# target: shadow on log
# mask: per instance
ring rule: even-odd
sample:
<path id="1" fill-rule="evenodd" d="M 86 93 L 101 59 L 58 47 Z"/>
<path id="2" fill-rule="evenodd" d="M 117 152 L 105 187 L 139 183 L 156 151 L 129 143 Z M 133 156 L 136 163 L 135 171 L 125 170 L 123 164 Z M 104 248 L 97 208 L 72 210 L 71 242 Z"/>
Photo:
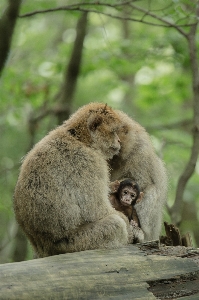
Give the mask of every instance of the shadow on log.
<path id="1" fill-rule="evenodd" d="M 161 244 L 157 241 L 152 243 L 152 247 L 148 243 L 127 246 L 122 248 L 109 250 L 94 250 L 65 254 L 22 262 L 5 264 L 0 266 L 0 299 L 5 300 L 17 299 L 21 300 L 26 299 L 57 299 L 129 299 L 163 299 L 177 299 L 173 293 L 171 298 L 168 298 L 169 293 L 168 282 L 175 283 L 176 295 L 187 296 L 193 294 L 195 298 L 189 299 L 199 299 L 199 264 L 192 259 L 186 258 L 181 258 L 191 253 L 195 253 L 195 257 L 199 256 L 199 251 L 180 246 L 176 247 L 169 247 Z M 164 250 L 181 248 L 179 257 L 175 254 L 171 256 Z M 187 289 L 183 289 L 183 285 L 177 284 L 180 279 L 181 279 L 192 284 Z"/>

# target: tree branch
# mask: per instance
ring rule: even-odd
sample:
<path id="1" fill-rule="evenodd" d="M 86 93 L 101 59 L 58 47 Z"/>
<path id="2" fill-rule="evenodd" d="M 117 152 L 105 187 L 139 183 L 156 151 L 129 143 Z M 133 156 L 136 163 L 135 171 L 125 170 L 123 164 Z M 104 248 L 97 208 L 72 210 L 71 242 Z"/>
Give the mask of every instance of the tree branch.
<path id="1" fill-rule="evenodd" d="M 8 6 L 4 13 L 3 14 L 1 19 L 0 20 L 0 70 L 0 76 L 2 72 L 8 56 L 10 50 L 12 37 L 14 30 L 16 22 L 20 8 L 22 0 L 9 0 L 8 2 Z"/>
<path id="2" fill-rule="evenodd" d="M 179 24 L 179 26 L 174 23 L 171 22 L 164 18 L 160 17 L 153 13 L 148 10 L 146 10 L 133 4 L 130 4 L 131 7 L 145 14 L 146 15 L 150 16 L 155 19 L 161 22 L 166 24 L 168 27 L 172 27 L 176 29 L 178 31 L 184 36 L 187 37 L 187 33 L 181 28 L 182 26 L 182 25 L 180 26 Z M 188 26 L 190 26 L 189 24 Z"/>
<path id="3" fill-rule="evenodd" d="M 38 10 L 18 16 L 21 18 L 28 17 L 30 17 L 37 14 L 44 13 L 69 10 L 72 11 L 78 11 L 90 13 L 95 13 L 104 15 L 115 19 L 132 21 L 141 23 L 153 26 L 164 27 L 168 27 L 168 28 L 172 27 L 177 29 L 182 35 L 187 36 L 186 32 L 181 28 L 184 27 L 189 27 L 194 24 L 191 24 L 177 25 L 163 18 L 159 17 L 151 12 L 143 9 L 139 7 L 132 4 L 130 3 L 133 2 L 137 2 L 135 1 L 128 1 L 124 2 L 115 4 L 110 4 L 101 2 L 91 3 L 77 3 L 72 5 L 64 6 L 59 7 L 50 9 L 42 10 Z M 92 5 L 99 6 L 97 7 L 102 6 L 113 8 L 119 8 L 123 6 L 128 5 L 132 8 L 144 13 L 145 14 L 144 16 L 148 15 L 158 20 L 164 24 L 159 24 L 146 21 L 143 20 L 143 15 L 140 20 L 136 18 L 118 15 L 114 15 L 110 13 L 106 12 L 103 12 L 96 9 L 90 8 L 84 8 L 81 6 L 94 6 Z"/>
<path id="4" fill-rule="evenodd" d="M 81 2 L 74 4 L 70 5 L 62 6 L 56 8 L 52 8 L 43 10 L 38 10 L 28 13 L 18 16 L 21 18 L 28 17 L 30 17 L 37 14 L 44 13 L 60 11 L 71 10 L 77 10 L 81 11 L 82 7 L 80 6 L 89 6 L 93 5 L 98 6 L 102 6 L 114 8 L 120 7 L 131 3 L 132 1 L 132 0 L 130 1 L 125 1 L 121 3 L 109 4 L 110 3 L 96 2 L 91 3 L 85 2 Z M 87 11 L 87 10 L 85 11 L 90 12 L 89 10 Z M 99 12 L 97 11 L 96 11 L 94 12 Z"/>
<path id="5" fill-rule="evenodd" d="M 87 22 L 87 12 L 86 12 L 84 13 L 83 13 L 78 21 L 76 29 L 76 38 L 73 47 L 70 60 L 65 72 L 63 85 L 61 89 L 61 94 L 59 104 L 59 108 L 57 114 L 58 119 L 58 123 L 61 124 L 64 120 L 68 119 L 69 116 L 71 112 L 71 105 L 74 95 L 78 77 L 79 76 L 82 58 L 83 52 L 83 45 L 86 34 Z"/>

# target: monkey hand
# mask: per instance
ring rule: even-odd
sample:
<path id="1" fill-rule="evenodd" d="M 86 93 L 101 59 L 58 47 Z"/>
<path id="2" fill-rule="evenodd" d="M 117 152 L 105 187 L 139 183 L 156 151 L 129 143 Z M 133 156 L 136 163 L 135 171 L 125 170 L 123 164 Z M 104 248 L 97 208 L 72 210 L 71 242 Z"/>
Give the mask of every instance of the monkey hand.
<path id="1" fill-rule="evenodd" d="M 117 192 L 120 185 L 120 183 L 117 179 L 116 181 L 110 183 L 109 187 L 111 192 L 112 193 L 116 193 Z"/>
<path id="2" fill-rule="evenodd" d="M 133 226 L 138 227 L 138 223 L 136 221 L 132 220 L 131 219 L 130 224 Z"/>
<path id="3" fill-rule="evenodd" d="M 144 240 L 144 233 L 142 229 L 137 226 L 136 226 L 132 224 L 129 225 L 132 227 L 133 237 L 133 243 L 142 243 Z"/>

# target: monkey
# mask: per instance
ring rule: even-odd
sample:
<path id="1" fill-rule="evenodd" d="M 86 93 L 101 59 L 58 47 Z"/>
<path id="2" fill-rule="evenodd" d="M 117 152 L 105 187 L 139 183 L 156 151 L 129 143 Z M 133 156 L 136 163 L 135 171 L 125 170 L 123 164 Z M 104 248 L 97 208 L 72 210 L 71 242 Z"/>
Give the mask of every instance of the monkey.
<path id="1" fill-rule="evenodd" d="M 139 187 L 137 183 L 132 181 L 131 179 L 125 179 L 120 182 L 117 179 L 116 181 L 111 183 L 110 186 L 111 191 L 110 194 L 109 199 L 112 205 L 115 209 L 124 213 L 128 218 L 129 222 L 133 225 L 138 226 L 140 229 L 140 224 L 134 205 L 142 200 L 143 194 L 143 192 L 141 192 Z"/>
<path id="2" fill-rule="evenodd" d="M 13 204 L 16 219 L 32 245 L 35 256 L 39 258 L 65 253 L 103 248 L 115 248 L 132 243 L 134 238 L 133 227 L 123 213 L 117 211 L 112 207 L 108 197 L 110 178 L 108 161 L 118 154 L 121 148 L 121 143 L 117 132 L 122 124 L 118 115 L 112 108 L 102 103 L 90 103 L 80 108 L 61 125 L 51 131 L 30 150 L 23 159 L 13 197 Z"/>
<path id="3" fill-rule="evenodd" d="M 117 211 L 121 211 L 125 215 L 127 216 L 129 221 L 132 226 L 133 232 L 133 243 L 142 243 L 144 240 L 144 234 L 140 226 L 139 220 L 136 211 L 134 207 L 135 203 L 137 203 L 141 201 L 143 196 L 143 192 L 140 192 L 139 186 L 134 182 L 130 179 L 126 179 L 120 182 L 117 179 L 115 182 L 111 182 L 110 185 L 111 193 L 110 191 L 109 199 L 112 205 Z"/>
<path id="4" fill-rule="evenodd" d="M 130 178 L 137 183 L 144 194 L 141 202 L 135 204 L 135 208 L 140 222 L 140 225 L 144 233 L 144 241 L 148 241 L 158 239 L 161 231 L 163 210 L 165 204 L 167 199 L 167 190 L 168 186 L 167 181 L 167 174 L 165 166 L 162 160 L 157 155 L 152 144 L 149 136 L 145 129 L 138 123 L 132 119 L 126 114 L 119 110 L 115 110 L 119 118 L 123 125 L 119 127 L 118 135 L 121 142 L 121 148 L 119 153 L 112 158 L 109 162 L 111 173 L 111 181 L 120 180 L 123 178 Z"/>

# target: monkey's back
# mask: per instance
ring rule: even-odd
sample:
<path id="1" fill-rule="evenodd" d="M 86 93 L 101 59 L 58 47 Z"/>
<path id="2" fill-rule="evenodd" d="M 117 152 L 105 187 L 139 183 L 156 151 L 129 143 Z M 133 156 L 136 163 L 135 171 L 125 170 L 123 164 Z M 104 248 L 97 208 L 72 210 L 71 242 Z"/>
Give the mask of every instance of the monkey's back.
<path id="1" fill-rule="evenodd" d="M 98 151 L 94 151 L 77 140 L 68 132 L 64 126 L 60 126 L 35 145 L 35 147 L 28 153 L 23 162 L 14 194 L 14 207 L 17 221 L 22 227 L 28 236 L 33 236 L 37 233 L 42 233 L 54 241 L 58 240 L 86 222 L 93 222 L 101 218 L 101 215 L 108 215 L 112 209 L 108 200 L 108 170 L 105 160 Z M 107 186 L 103 184 L 105 180 L 107 182 Z"/>
<path id="2" fill-rule="evenodd" d="M 112 161 L 112 170 L 111 175 L 113 180 L 129 177 L 135 180 L 138 184 L 141 190 L 144 191 L 146 187 L 151 184 L 156 186 L 158 195 L 162 202 L 166 202 L 167 190 L 167 175 L 165 167 L 163 162 L 156 154 L 150 138 L 148 134 L 144 128 L 140 124 L 133 120 L 124 113 L 120 111 L 117 111 L 123 124 L 124 129 L 121 131 L 120 136 L 121 140 L 125 145 L 125 147 L 122 147 L 119 155 L 114 157 Z"/>
<path id="3" fill-rule="evenodd" d="M 145 234 L 145 240 L 158 239 L 161 228 L 163 209 L 167 199 L 167 173 L 163 162 L 156 154 L 148 134 L 140 124 L 133 120 L 124 113 L 118 110 L 117 112 L 123 125 L 119 134 L 121 142 L 121 150 L 118 156 L 114 157 L 111 163 L 112 170 L 111 173 L 111 180 L 117 180 L 123 178 L 130 178 L 136 181 L 141 189 L 144 193 L 143 200 L 137 204 L 135 206 L 140 221 L 141 227 Z"/>

